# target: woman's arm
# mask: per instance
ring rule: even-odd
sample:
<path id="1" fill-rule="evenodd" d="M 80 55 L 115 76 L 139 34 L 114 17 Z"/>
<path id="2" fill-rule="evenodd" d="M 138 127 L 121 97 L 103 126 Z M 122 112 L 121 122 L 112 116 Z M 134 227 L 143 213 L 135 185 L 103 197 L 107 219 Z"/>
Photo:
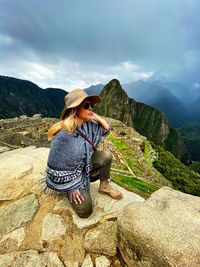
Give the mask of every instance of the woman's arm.
<path id="1" fill-rule="evenodd" d="M 109 124 L 105 121 L 107 120 L 105 120 L 101 117 L 95 113 L 93 111 L 93 116 L 90 118 L 96 121 L 107 131 L 109 130 Z"/>

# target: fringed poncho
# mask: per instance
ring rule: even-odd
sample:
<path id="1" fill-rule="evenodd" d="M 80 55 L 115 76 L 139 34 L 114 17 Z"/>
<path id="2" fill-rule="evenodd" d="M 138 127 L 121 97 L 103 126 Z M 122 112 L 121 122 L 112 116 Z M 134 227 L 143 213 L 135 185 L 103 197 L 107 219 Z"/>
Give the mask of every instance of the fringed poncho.
<path id="1" fill-rule="evenodd" d="M 46 194 L 52 193 L 51 190 L 64 193 L 68 193 L 78 189 L 82 188 L 89 192 L 90 188 L 90 172 L 92 168 L 92 162 L 91 157 L 94 151 L 92 145 L 84 138 L 77 132 L 71 133 L 63 129 L 64 130 L 59 131 L 52 140 L 45 173 L 47 175 L 40 181 L 43 185 L 43 189 Z M 102 138 L 108 135 L 111 130 L 111 126 L 107 131 L 99 124 L 94 120 L 85 121 L 81 126 L 77 126 L 77 129 L 85 135 L 93 143 L 95 147 L 99 144 Z"/>

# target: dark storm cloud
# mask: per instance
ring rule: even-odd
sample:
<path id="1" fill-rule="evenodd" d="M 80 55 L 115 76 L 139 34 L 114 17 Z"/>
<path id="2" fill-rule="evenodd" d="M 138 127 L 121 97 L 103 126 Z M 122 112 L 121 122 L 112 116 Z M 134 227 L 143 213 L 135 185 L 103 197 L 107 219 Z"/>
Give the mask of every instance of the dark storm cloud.
<path id="1" fill-rule="evenodd" d="M 30 60 L 37 58 L 42 62 L 46 64 L 59 64 L 60 61 L 65 59 L 80 64 L 85 71 L 92 68 L 98 72 L 101 72 L 110 66 L 116 66 L 124 62 L 130 62 L 144 68 L 144 70 L 154 72 L 163 72 L 171 77 L 178 76 L 182 77 L 183 73 L 187 72 L 188 78 L 192 77 L 196 79 L 196 68 L 200 65 L 198 56 L 200 51 L 199 43 L 200 39 L 200 20 L 198 19 L 200 8 L 200 2 L 196 0 L 187 1 L 175 0 L 161 1 L 145 0 L 137 1 L 129 0 L 125 1 L 117 0 L 103 0 L 99 1 L 89 0 L 80 1 L 54 0 L 43 1 L 35 0 L 1 0 L 0 5 L 0 55 L 5 65 L 6 58 L 11 60 L 12 57 Z"/>

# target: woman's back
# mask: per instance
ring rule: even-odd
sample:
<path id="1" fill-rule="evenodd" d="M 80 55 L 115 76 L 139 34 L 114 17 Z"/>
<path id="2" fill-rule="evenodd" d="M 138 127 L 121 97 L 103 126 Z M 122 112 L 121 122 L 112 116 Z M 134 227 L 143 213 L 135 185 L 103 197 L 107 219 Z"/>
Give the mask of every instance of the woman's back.
<path id="1" fill-rule="evenodd" d="M 85 157 L 86 155 L 85 142 L 83 138 L 75 132 L 71 133 L 63 129 L 56 134 L 51 143 L 51 145 L 47 163 L 48 166 L 54 169 L 61 170 L 69 170 L 74 168 L 74 166 L 84 163 Z"/>

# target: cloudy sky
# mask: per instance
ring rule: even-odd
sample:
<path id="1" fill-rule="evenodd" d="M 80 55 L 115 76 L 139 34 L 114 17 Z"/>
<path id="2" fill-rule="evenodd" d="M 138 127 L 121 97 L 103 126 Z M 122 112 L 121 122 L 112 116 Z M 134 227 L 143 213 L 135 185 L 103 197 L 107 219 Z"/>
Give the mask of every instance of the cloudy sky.
<path id="1" fill-rule="evenodd" d="M 103 0 L 99 1 L 89 0 L 50 0 L 46 1 L 36 0 L 0 0 L 0 74 L 30 80 L 43 88 L 50 87 L 58 87 L 69 91 L 76 87 L 84 88 L 97 83 L 106 83 L 115 78 L 119 79 L 122 84 L 151 77 L 160 77 L 170 80 L 175 80 L 198 87 L 200 83 L 200 1 L 196 0 L 117 0 Z"/>

